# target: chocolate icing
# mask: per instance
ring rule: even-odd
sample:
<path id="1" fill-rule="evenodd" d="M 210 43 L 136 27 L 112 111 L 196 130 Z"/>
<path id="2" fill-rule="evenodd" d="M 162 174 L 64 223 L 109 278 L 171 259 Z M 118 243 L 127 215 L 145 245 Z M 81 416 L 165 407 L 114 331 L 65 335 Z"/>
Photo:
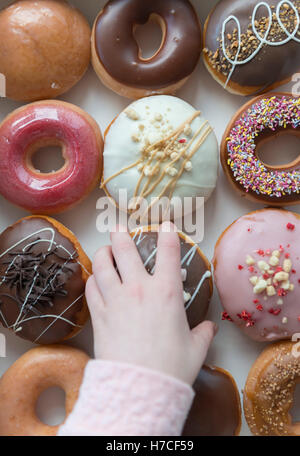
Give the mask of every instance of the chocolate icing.
<path id="1" fill-rule="evenodd" d="M 95 28 L 95 47 L 99 58 L 109 75 L 121 83 L 134 87 L 152 89 L 162 88 L 178 82 L 191 74 L 197 64 L 201 51 L 201 33 L 197 16 L 192 6 L 188 0 L 111 0 L 106 5 L 96 21 Z M 139 57 L 139 48 L 133 34 L 134 25 L 147 23 L 151 14 L 156 14 L 162 18 L 166 26 L 166 35 L 162 47 L 156 55 L 149 59 L 144 60 Z"/>
<path id="2" fill-rule="evenodd" d="M 67 238 L 60 234 L 50 222 L 43 218 L 33 217 L 21 221 L 5 230 L 0 236 L 0 321 L 4 327 L 9 327 L 19 336 L 30 341 L 45 344 L 49 344 L 57 342 L 68 336 L 75 327 L 69 322 L 77 324 L 77 314 L 82 310 L 84 303 L 83 297 L 85 286 L 82 276 L 82 270 L 76 259 L 78 255 L 74 246 Z M 43 315 L 61 315 L 65 320 L 48 317 L 44 319 Z M 54 238 L 52 243 L 52 233 L 49 229 L 53 230 Z M 28 318 L 33 318 L 28 321 L 21 321 Z"/>
<path id="3" fill-rule="evenodd" d="M 187 259 L 181 267 L 186 270 L 186 279 L 183 283 L 184 290 L 192 296 L 204 275 L 208 272 L 207 264 L 202 257 L 194 244 L 194 250 L 192 245 L 186 242 L 180 237 L 181 256 L 182 260 L 190 251 L 193 256 L 189 265 Z M 193 328 L 204 320 L 207 312 L 212 292 L 211 285 L 211 279 L 208 278 L 203 280 L 201 287 L 194 300 L 186 303 L 187 311 L 187 317 L 190 327 Z M 149 273 L 153 273 L 153 269 L 155 265 L 156 257 L 153 253 L 157 246 L 157 233 L 153 232 L 146 233 L 142 233 L 138 230 L 134 240 L 138 248 L 138 250 L 144 263 L 147 261 L 146 268 Z"/>
<path id="4" fill-rule="evenodd" d="M 182 434 L 184 436 L 233 436 L 238 433 L 241 421 L 241 413 L 239 395 L 236 387 L 230 376 L 223 371 L 213 367 L 204 366 L 193 386 L 196 394 Z"/>
<path id="5" fill-rule="evenodd" d="M 285 80 L 289 78 L 300 69 L 300 43 L 292 40 L 285 44 L 278 46 L 274 46 L 264 45 L 258 54 L 249 62 L 245 64 L 237 66 L 230 79 L 241 86 L 259 87 L 263 90 L 277 82 Z M 221 40 L 222 28 L 223 23 L 229 16 L 233 15 L 237 17 L 241 25 L 241 32 L 245 34 L 250 23 L 252 14 L 255 7 L 259 2 L 256 0 L 221 0 L 212 12 L 209 18 L 207 25 L 205 41 L 205 48 L 214 54 L 219 48 L 220 56 L 223 57 L 222 47 L 217 39 Z M 266 7 L 260 7 L 255 18 L 259 20 L 264 17 L 268 16 Z M 232 33 L 237 26 L 235 22 L 231 21 L 226 28 L 226 35 Z M 275 0 L 264 0 L 270 6 L 277 6 L 279 2 Z M 275 41 L 280 41 L 287 37 L 284 33 L 280 36 L 274 36 Z M 299 0 L 293 0 L 292 4 L 296 5 L 300 14 L 300 4 Z M 295 36 L 299 39 L 299 35 Z"/>

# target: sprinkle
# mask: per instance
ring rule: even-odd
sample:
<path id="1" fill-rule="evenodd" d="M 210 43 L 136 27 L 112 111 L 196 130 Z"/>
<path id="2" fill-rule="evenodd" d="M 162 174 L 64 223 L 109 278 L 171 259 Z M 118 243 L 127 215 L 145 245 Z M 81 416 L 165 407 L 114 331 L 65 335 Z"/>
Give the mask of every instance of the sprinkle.
<path id="1" fill-rule="evenodd" d="M 243 266 L 239 264 L 238 267 L 239 270 L 243 270 L 245 268 Z"/>
<path id="2" fill-rule="evenodd" d="M 295 229 L 295 225 L 290 223 L 287 224 L 287 229 L 293 231 Z"/>

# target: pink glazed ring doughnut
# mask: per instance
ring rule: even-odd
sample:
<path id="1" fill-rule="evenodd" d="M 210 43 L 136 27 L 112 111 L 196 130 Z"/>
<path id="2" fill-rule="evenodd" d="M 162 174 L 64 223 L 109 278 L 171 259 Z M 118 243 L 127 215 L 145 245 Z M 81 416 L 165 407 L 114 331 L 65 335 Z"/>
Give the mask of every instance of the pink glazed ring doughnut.
<path id="1" fill-rule="evenodd" d="M 0 125 L 0 193 L 10 202 L 27 210 L 32 213 L 49 214 L 62 212 L 79 202 L 94 188 L 101 177 L 103 161 L 103 141 L 101 132 L 95 120 L 82 110 L 74 105 L 64 102 L 51 100 L 33 103 L 20 108 L 11 113 Z M 32 158 L 35 152 L 39 149 L 47 146 L 58 146 L 62 148 L 62 155 L 65 162 L 60 170 L 49 173 L 42 173 L 34 168 Z"/>

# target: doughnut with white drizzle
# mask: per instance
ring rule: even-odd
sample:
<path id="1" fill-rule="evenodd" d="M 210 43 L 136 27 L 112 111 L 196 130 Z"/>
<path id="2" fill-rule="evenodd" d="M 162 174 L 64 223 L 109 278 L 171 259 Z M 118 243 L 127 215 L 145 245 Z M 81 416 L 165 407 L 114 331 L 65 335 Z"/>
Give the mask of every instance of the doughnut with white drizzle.
<path id="1" fill-rule="evenodd" d="M 236 0 L 221 0 L 212 11 L 207 19 L 204 32 L 205 36 L 204 60 L 208 69 L 216 80 L 231 92 L 239 94 L 252 95 L 263 93 L 270 89 L 290 80 L 293 75 L 299 71 L 300 47 L 300 0 L 267 0 L 263 1 L 251 0 L 246 1 Z"/>
<path id="2" fill-rule="evenodd" d="M 31 216 L 20 220 L 15 224 L 5 230 L 0 236 L 0 322 L 19 336 L 30 341 L 43 344 L 56 343 L 74 336 L 82 327 L 88 318 L 88 312 L 84 296 L 85 282 L 90 274 L 91 268 L 90 262 L 84 253 L 74 235 L 66 228 L 54 219 L 42 216 Z"/>
<path id="3" fill-rule="evenodd" d="M 212 277 L 210 264 L 198 246 L 184 233 L 178 232 L 180 240 L 182 276 L 183 286 L 183 302 L 185 306 L 188 321 L 191 328 L 196 326 L 205 319 L 209 303 L 212 293 Z M 155 265 L 157 249 L 158 225 L 154 225 L 147 227 L 141 227 L 132 232 L 131 235 L 137 247 L 145 267 L 147 271 L 152 275 L 155 271 Z"/>

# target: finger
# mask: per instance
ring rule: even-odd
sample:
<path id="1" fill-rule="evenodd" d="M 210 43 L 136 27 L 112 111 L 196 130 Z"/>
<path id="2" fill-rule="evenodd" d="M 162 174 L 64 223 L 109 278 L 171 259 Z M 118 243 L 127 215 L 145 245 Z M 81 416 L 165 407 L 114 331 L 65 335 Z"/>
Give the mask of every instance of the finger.
<path id="1" fill-rule="evenodd" d="M 147 276 L 147 273 L 144 266 L 135 244 L 131 237 L 127 231 L 126 232 L 120 228 L 119 230 L 111 234 L 112 246 L 112 252 L 117 265 L 118 270 L 121 277 L 122 282 L 131 282 L 136 281 Z"/>
<path id="2" fill-rule="evenodd" d="M 104 301 L 102 296 L 97 286 L 96 281 L 94 275 L 90 276 L 86 284 L 85 294 L 87 302 L 91 316 L 92 321 L 94 321 L 98 319 L 101 314 L 100 312 L 101 310 L 104 306 Z"/>
<path id="3" fill-rule="evenodd" d="M 104 299 L 105 303 L 109 304 L 110 300 L 113 299 L 116 294 L 120 293 L 121 285 L 121 281 L 114 264 L 111 246 L 107 246 L 99 249 L 96 254 L 93 263 L 93 272 L 95 280 L 100 292 Z"/>
<path id="4" fill-rule="evenodd" d="M 175 231 L 175 227 L 171 222 L 166 222 L 161 225 L 158 235 L 157 254 L 156 259 L 155 274 L 165 278 L 169 280 L 170 277 L 176 281 L 181 284 L 181 272 L 180 249 L 180 243 L 178 234 Z"/>
<path id="5" fill-rule="evenodd" d="M 192 335 L 194 339 L 195 343 L 196 351 L 197 352 L 196 357 L 199 362 L 199 371 L 202 366 L 206 358 L 207 353 L 215 335 L 216 335 L 218 329 L 216 324 L 210 321 L 204 321 L 192 330 Z"/>

